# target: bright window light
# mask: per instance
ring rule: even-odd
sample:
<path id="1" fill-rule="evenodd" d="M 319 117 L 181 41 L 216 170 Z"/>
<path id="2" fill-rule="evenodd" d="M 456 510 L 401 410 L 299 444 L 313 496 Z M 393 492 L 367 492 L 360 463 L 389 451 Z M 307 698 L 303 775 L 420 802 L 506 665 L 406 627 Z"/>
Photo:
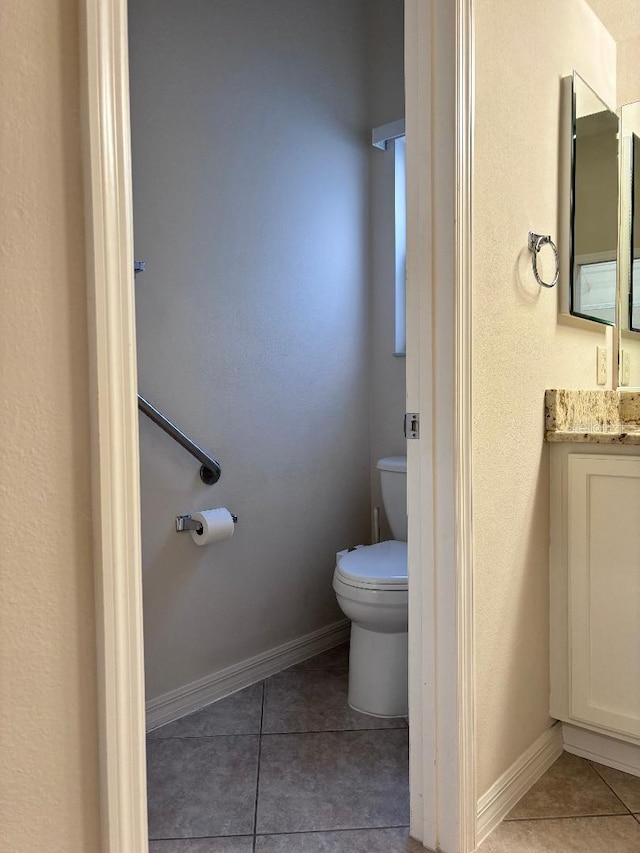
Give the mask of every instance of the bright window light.
<path id="1" fill-rule="evenodd" d="M 615 323 L 616 317 L 616 306 L 615 302 L 617 265 L 615 259 L 597 262 L 583 263 L 577 263 L 577 291 L 579 304 L 576 306 L 579 312 L 599 319 L 609 323 Z"/>
<path id="2" fill-rule="evenodd" d="M 406 152 L 405 137 L 401 136 L 395 139 L 392 143 L 394 151 L 395 165 L 395 355 L 406 355 Z"/>

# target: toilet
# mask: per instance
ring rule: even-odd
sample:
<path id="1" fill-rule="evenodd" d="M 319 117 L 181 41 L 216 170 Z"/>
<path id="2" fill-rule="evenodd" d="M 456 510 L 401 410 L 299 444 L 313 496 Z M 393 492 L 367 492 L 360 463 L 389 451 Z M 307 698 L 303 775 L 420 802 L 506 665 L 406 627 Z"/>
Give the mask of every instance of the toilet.
<path id="1" fill-rule="evenodd" d="M 381 458 L 376 465 L 380 473 L 383 502 L 393 539 L 368 546 L 362 546 L 338 552 L 333 585 L 340 608 L 351 621 L 348 702 L 353 709 L 377 717 L 405 717 L 408 712 L 408 617 L 406 456 Z"/>

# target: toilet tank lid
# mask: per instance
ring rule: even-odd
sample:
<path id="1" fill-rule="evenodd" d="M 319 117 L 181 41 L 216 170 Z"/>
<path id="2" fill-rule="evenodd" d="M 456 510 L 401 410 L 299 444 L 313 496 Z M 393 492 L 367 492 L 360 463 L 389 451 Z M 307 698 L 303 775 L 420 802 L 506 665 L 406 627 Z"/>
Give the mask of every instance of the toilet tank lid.
<path id="1" fill-rule="evenodd" d="M 407 469 L 407 456 L 390 456 L 378 460 L 377 465 L 377 469 L 387 471 L 403 473 L 406 473 Z"/>

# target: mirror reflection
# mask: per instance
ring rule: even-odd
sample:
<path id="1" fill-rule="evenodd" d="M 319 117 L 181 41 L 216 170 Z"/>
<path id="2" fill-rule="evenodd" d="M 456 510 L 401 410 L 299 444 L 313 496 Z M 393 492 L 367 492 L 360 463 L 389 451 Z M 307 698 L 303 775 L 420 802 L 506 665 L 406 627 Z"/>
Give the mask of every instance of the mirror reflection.
<path id="1" fill-rule="evenodd" d="M 571 314 L 614 326 L 616 319 L 618 208 L 618 118 L 578 75 L 573 75 L 573 156 L 571 252 Z"/>
<path id="2" fill-rule="evenodd" d="M 640 332 L 640 138 L 634 133 L 631 138 L 631 205 L 630 275 L 630 329 L 635 332 Z"/>

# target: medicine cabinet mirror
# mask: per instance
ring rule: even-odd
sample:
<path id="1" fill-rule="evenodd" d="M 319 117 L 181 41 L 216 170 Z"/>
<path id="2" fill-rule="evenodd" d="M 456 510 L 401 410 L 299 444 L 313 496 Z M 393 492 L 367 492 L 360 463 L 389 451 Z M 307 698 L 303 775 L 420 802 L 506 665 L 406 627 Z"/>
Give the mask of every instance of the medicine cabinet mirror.
<path id="1" fill-rule="evenodd" d="M 571 82 L 570 112 L 571 142 L 569 259 L 569 310 L 572 315 L 600 323 L 615 325 L 617 300 L 618 200 L 618 118 L 575 71 Z"/>

